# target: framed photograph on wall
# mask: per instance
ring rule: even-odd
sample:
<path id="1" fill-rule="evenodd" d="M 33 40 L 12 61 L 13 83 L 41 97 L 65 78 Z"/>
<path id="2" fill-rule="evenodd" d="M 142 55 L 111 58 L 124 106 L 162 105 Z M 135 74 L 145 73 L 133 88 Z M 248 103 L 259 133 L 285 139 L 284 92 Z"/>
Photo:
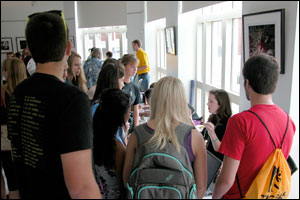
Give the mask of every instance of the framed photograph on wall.
<path id="1" fill-rule="evenodd" d="M 167 53 L 172 55 L 176 55 L 176 51 L 175 36 L 175 27 L 173 26 L 171 27 L 166 27 L 165 30 L 165 35 L 166 47 Z"/>
<path id="2" fill-rule="evenodd" d="M 72 48 L 75 48 L 75 37 L 73 36 L 69 36 L 69 40 L 72 44 Z"/>
<path id="3" fill-rule="evenodd" d="M 13 52 L 13 48 L 12 39 L 11 37 L 4 37 L 6 38 L 1 38 L 1 53 L 4 53 Z"/>
<path id="4" fill-rule="evenodd" d="M 26 39 L 25 37 L 16 37 L 16 41 L 17 49 L 18 52 L 22 52 L 22 50 L 26 49 L 27 46 Z"/>
<path id="5" fill-rule="evenodd" d="M 247 59 L 254 55 L 257 55 L 261 53 L 265 53 L 272 56 L 276 58 L 280 66 L 280 73 L 283 74 L 285 73 L 285 52 L 284 48 L 285 44 L 284 40 L 285 26 L 285 9 L 281 9 L 277 10 L 274 10 L 256 13 L 248 14 L 242 16 L 243 25 L 243 29 L 244 63 L 248 60 Z"/>

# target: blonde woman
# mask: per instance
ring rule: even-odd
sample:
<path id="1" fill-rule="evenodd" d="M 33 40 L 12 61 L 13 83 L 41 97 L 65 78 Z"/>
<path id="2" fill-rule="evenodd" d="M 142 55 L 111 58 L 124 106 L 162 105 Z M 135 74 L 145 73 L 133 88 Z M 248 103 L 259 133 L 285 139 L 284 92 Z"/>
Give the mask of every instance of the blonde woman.
<path id="1" fill-rule="evenodd" d="M 1 89 L 1 96 L 4 97 L 4 102 L 1 108 L 1 162 L 3 165 L 4 170 L 7 180 L 8 187 L 9 191 L 9 198 L 12 199 L 20 198 L 19 193 L 18 187 L 16 179 L 16 175 L 14 171 L 14 167 L 12 161 L 11 148 L 11 144 L 7 137 L 7 113 L 11 95 L 12 95 L 17 85 L 27 78 L 25 65 L 23 61 L 17 58 L 7 58 L 3 63 L 3 75 L 6 79 L 6 83 Z"/>
<path id="2" fill-rule="evenodd" d="M 207 174 L 206 165 L 206 150 L 204 140 L 200 132 L 195 129 L 190 128 L 188 133 L 179 133 L 182 134 L 187 134 L 185 142 L 185 146 L 181 145 L 177 137 L 178 133 L 175 129 L 183 124 L 192 126 L 190 120 L 186 97 L 183 85 L 179 79 L 174 77 L 164 77 L 157 82 L 152 92 L 150 102 L 151 113 L 150 120 L 146 123 L 136 127 L 134 132 L 131 135 L 126 152 L 126 158 L 123 173 L 124 184 L 126 184 L 130 177 L 130 173 L 133 167 L 134 160 L 138 149 L 138 143 L 140 140 L 140 133 L 138 138 L 135 130 L 143 125 L 146 134 L 152 134 L 152 137 L 146 142 L 154 147 L 158 152 L 168 145 L 169 141 L 174 145 L 177 152 L 184 147 L 192 167 L 195 180 L 198 198 L 202 198 L 204 196 L 206 189 Z"/>
<path id="3" fill-rule="evenodd" d="M 86 81 L 87 83 L 82 67 L 81 60 L 81 56 L 77 53 L 73 51 L 72 50 L 71 54 L 68 59 L 68 65 L 67 74 L 66 83 L 79 87 L 81 89 L 86 93 L 87 93 L 88 89 L 86 85 Z"/>

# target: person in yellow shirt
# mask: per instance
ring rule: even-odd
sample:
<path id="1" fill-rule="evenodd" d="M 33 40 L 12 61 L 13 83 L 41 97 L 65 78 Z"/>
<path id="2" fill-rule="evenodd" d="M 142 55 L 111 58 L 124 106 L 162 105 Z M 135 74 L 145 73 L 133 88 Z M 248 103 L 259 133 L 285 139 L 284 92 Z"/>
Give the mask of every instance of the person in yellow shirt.
<path id="1" fill-rule="evenodd" d="M 142 45 L 140 40 L 134 40 L 132 43 L 132 47 L 135 52 L 136 50 L 136 57 L 138 58 L 139 62 L 137 69 L 138 80 L 140 81 L 141 79 L 141 83 L 139 84 L 138 85 L 141 92 L 144 92 L 149 88 L 150 78 L 149 72 L 150 70 L 148 57 L 146 53 L 141 47 Z"/>

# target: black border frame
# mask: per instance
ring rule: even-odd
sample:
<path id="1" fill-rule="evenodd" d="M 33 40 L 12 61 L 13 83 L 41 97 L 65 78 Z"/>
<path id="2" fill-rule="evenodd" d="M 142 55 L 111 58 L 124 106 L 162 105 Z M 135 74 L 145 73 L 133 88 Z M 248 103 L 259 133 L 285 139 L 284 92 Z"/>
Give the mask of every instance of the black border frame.
<path id="1" fill-rule="evenodd" d="M 13 43 L 12 38 L 13 37 L 1 37 L 1 41 L 2 43 L 2 39 L 10 39 L 11 47 L 11 51 L 4 52 L 3 53 L 1 48 L 1 54 L 5 54 L 9 52 L 13 52 L 14 53 Z"/>
<path id="2" fill-rule="evenodd" d="M 165 39 L 166 53 L 170 54 L 171 55 L 177 55 L 177 51 L 176 38 L 176 34 L 175 30 L 176 32 L 175 26 L 168 26 L 170 27 L 166 27 L 165 30 Z M 170 41 L 174 43 L 174 54 L 168 52 L 167 37 L 167 29 L 171 29 L 169 28 L 173 29 L 173 32 L 174 36 L 173 41 Z"/>
<path id="3" fill-rule="evenodd" d="M 16 37 L 16 45 L 17 47 L 16 48 L 17 48 L 17 52 L 22 52 L 24 49 L 21 49 L 21 45 L 19 44 L 19 41 L 18 41 L 19 38 L 21 38 L 21 39 L 25 39 L 26 42 L 26 38 L 25 37 Z M 26 43 L 26 46 L 27 46 L 27 43 Z M 20 49 L 19 48 L 20 47 Z M 25 49 L 26 49 L 26 48 Z"/>
<path id="4" fill-rule="evenodd" d="M 264 11 L 262 12 L 253 13 L 242 15 L 242 23 L 243 41 L 243 55 L 244 65 L 245 63 L 245 40 L 244 23 L 245 17 L 256 15 L 266 14 L 269 13 L 280 12 L 280 34 L 281 32 L 280 41 L 280 47 L 281 51 L 280 60 L 280 74 L 284 74 L 285 72 L 285 9 L 277 9 L 275 10 Z"/>

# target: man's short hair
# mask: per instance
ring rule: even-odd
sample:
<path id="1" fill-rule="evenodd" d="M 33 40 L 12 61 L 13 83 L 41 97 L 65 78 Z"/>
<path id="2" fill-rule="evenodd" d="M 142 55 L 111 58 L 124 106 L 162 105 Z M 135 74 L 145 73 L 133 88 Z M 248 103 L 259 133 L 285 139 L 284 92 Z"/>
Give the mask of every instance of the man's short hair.
<path id="1" fill-rule="evenodd" d="M 36 63 L 58 62 L 62 60 L 64 56 L 67 45 L 68 31 L 65 30 L 65 26 L 62 18 L 56 14 L 50 13 L 39 13 L 31 18 L 26 27 L 25 31 L 27 44 L 33 58 Z"/>
<path id="2" fill-rule="evenodd" d="M 102 56 L 101 52 L 99 48 L 94 48 L 92 52 L 91 57 L 93 57 L 101 59 L 102 57 Z"/>
<path id="3" fill-rule="evenodd" d="M 259 94 L 271 94 L 275 91 L 276 87 L 279 77 L 279 65 L 275 58 L 266 54 L 261 54 L 252 57 L 248 59 L 243 68 L 243 73 L 244 79 L 249 81 L 249 84 L 254 91 Z"/>
<path id="4" fill-rule="evenodd" d="M 142 42 L 139 40 L 135 40 L 131 43 L 134 43 L 138 45 L 138 47 L 141 47 L 142 46 Z"/>
<path id="5" fill-rule="evenodd" d="M 108 51 L 106 54 L 106 56 L 109 56 L 107 57 L 112 58 L 112 52 Z"/>

